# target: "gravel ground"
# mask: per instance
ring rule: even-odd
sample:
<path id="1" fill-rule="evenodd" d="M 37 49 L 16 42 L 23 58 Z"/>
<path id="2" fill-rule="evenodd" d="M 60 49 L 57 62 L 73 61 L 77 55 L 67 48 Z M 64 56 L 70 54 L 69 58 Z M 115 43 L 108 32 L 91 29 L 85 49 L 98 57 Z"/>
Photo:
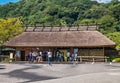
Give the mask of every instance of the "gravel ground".
<path id="1" fill-rule="evenodd" d="M 111 63 L 113 64 L 107 63 L 93 63 L 95 64 L 90 63 L 78 64 L 77 65 L 73 64 L 52 64 L 52 66 L 50 66 L 47 64 L 39 64 L 19 63 L 0 63 L 0 83 L 57 83 L 68 83 L 66 82 L 73 83 L 119 83 L 120 81 L 120 64 L 118 63 Z"/>

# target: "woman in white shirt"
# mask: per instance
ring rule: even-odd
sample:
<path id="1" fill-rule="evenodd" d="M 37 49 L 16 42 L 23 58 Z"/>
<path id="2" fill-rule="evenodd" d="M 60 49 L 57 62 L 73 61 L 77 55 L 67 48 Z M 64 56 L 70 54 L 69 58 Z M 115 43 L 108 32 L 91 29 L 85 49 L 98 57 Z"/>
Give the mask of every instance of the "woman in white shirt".
<path id="1" fill-rule="evenodd" d="M 48 64 L 51 65 L 52 65 L 52 54 L 49 50 L 48 55 Z"/>

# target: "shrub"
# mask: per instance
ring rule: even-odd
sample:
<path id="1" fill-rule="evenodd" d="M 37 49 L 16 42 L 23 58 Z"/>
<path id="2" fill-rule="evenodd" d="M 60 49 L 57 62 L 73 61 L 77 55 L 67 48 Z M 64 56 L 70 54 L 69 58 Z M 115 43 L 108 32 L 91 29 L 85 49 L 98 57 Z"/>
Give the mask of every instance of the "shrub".
<path id="1" fill-rule="evenodd" d="M 9 57 L 7 57 L 1 62 L 9 62 Z"/>
<path id="2" fill-rule="evenodd" d="M 120 57 L 116 56 L 112 55 L 113 56 L 108 56 L 110 57 L 106 60 L 109 62 L 111 62 L 115 59 Z"/>
<path id="3" fill-rule="evenodd" d="M 120 62 L 120 58 L 116 58 L 111 61 L 113 62 Z"/>

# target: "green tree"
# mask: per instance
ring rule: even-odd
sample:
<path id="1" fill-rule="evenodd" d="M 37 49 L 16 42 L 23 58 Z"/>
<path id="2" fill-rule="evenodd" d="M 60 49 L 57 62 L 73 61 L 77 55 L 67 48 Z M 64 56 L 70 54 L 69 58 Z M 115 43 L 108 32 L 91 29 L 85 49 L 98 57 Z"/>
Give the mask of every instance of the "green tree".
<path id="1" fill-rule="evenodd" d="M 100 23 L 100 25 L 99 28 L 100 26 L 100 31 L 105 34 L 108 33 L 117 31 L 116 30 L 116 22 L 115 18 L 109 15 L 106 15 L 104 16 L 98 20 L 98 23 Z"/>
<path id="2" fill-rule="evenodd" d="M 17 18 L 9 18 L 7 19 L 0 19 L 0 44 L 2 44 L 7 41 L 14 37 L 15 36 L 23 32 L 22 24 L 20 20 Z"/>
<path id="3" fill-rule="evenodd" d="M 120 3 L 119 0 L 111 0 L 110 4 L 112 5 L 116 5 L 116 4 Z"/>
<path id="4" fill-rule="evenodd" d="M 117 18 L 117 20 L 120 24 L 120 2 L 119 4 L 111 6 L 110 5 L 111 14 L 116 20 Z"/>
<path id="5" fill-rule="evenodd" d="M 82 20 L 78 20 L 74 23 L 77 24 L 84 24 L 82 25 L 91 24 L 96 24 L 96 19 L 84 19 Z"/>
<path id="6" fill-rule="evenodd" d="M 120 49 L 120 32 L 116 32 L 112 33 L 109 33 L 105 34 L 107 37 L 116 43 L 116 49 Z"/>
<path id="7" fill-rule="evenodd" d="M 105 35 L 113 41 L 117 43 L 120 43 L 120 32 L 116 32 L 112 33 L 109 33 Z"/>
<path id="8" fill-rule="evenodd" d="M 101 5 L 100 6 L 96 5 L 93 5 L 92 8 L 88 9 L 90 10 L 85 11 L 84 16 L 84 18 L 92 19 L 90 18 L 94 19 L 98 19 L 107 14 L 109 11 L 107 8 Z"/>

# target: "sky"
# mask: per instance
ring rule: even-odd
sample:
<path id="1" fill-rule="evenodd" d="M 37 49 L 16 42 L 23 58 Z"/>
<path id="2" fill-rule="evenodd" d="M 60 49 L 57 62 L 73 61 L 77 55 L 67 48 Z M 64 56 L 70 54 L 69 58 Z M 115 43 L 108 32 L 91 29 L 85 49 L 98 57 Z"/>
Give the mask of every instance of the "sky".
<path id="1" fill-rule="evenodd" d="M 20 0 L 0 0 L 0 4 L 5 4 L 11 2 L 16 2 Z M 98 2 L 103 3 L 107 3 L 111 1 L 112 0 L 97 0 Z"/>
<path id="2" fill-rule="evenodd" d="M 20 0 L 0 0 L 0 4 L 5 4 L 11 2 L 16 2 Z"/>
<path id="3" fill-rule="evenodd" d="M 103 3 L 107 3 L 111 1 L 112 0 L 97 0 L 98 2 Z"/>

